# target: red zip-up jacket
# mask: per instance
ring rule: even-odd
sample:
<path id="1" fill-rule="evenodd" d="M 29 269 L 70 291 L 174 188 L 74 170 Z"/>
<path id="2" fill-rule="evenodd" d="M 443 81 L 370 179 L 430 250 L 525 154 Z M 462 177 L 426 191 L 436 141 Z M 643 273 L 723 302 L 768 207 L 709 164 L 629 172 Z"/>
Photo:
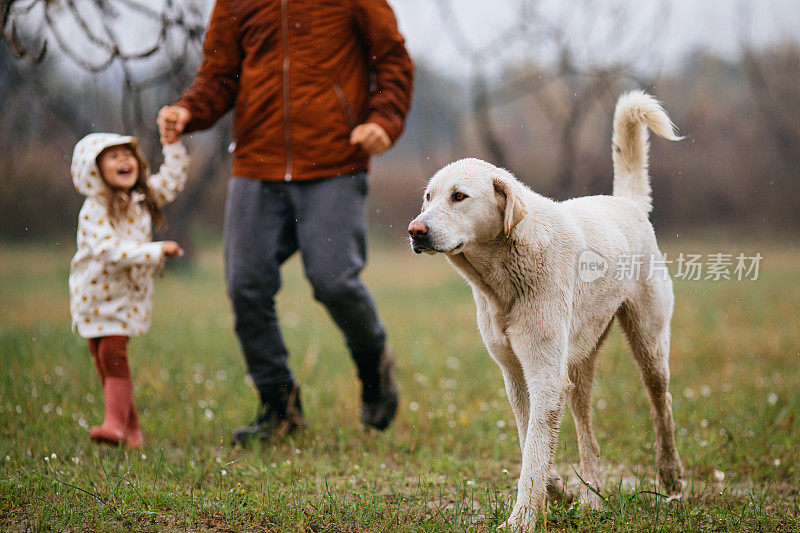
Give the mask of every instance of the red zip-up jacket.
<path id="1" fill-rule="evenodd" d="M 361 123 L 374 122 L 383 127 L 393 142 L 400 136 L 410 104 L 413 78 L 413 67 L 393 12 L 385 0 L 216 0 L 204 41 L 204 60 L 192 85 L 175 104 L 190 109 L 193 117 L 184 131 L 189 132 L 209 128 L 232 107 L 235 111 L 233 133 L 236 144 L 232 172 L 234 176 L 268 180 L 307 180 L 367 169 L 369 156 L 359 145 L 349 145 L 350 130 Z"/>

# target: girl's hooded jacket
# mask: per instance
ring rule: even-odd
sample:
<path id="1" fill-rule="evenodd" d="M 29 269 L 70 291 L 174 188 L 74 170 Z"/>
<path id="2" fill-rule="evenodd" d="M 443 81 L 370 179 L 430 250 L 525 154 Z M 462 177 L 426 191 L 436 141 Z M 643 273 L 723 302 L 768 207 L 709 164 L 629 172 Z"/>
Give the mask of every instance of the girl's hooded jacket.
<path id="1" fill-rule="evenodd" d="M 152 242 L 152 221 L 143 194 L 137 191 L 112 193 L 101 177 L 97 162 L 98 155 L 107 147 L 125 145 L 132 148 L 143 169 L 148 168 L 134 137 L 97 132 L 84 138 L 75 146 L 71 169 L 72 178 L 78 192 L 87 197 L 79 214 L 77 237 L 77 251 L 71 263 L 69 282 L 72 329 L 86 339 L 114 335 L 131 336 L 140 335 L 149 329 L 152 304 L 153 277 L 156 269 L 163 261 L 161 242 Z M 184 187 L 187 173 L 188 157 L 184 146 L 178 142 L 163 147 L 164 162 L 157 174 L 150 175 L 147 181 L 159 206 L 171 202 Z M 109 194 L 131 194 L 128 210 L 115 221 L 111 221 L 106 199 Z"/>

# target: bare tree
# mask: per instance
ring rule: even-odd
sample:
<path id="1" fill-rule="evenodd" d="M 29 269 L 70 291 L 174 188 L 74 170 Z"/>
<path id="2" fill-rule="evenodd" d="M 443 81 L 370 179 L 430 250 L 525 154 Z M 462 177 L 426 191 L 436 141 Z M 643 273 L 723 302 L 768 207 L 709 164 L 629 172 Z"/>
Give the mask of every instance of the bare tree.
<path id="1" fill-rule="evenodd" d="M 8 63 L 5 75 L 0 74 L 0 96 L 25 95 L 38 103 L 50 121 L 57 120 L 68 138 L 79 138 L 97 127 L 99 101 L 82 110 L 79 98 L 66 98 L 45 86 L 44 72 L 54 72 L 55 62 L 50 58 L 67 59 L 66 72 L 93 76 L 100 86 L 117 83 L 120 106 L 113 117 L 103 117 L 100 127 L 115 129 L 119 121 L 125 131 L 138 136 L 146 152 L 153 155 L 157 152 L 156 109 L 171 101 L 189 84 L 201 59 L 205 20 L 200 3 L 189 0 L 163 0 L 160 7 L 144 0 L 0 0 L 0 53 L 5 44 L 18 63 Z M 197 207 L 218 177 L 226 159 L 229 134 L 221 132 L 203 150 L 200 176 L 190 180 L 187 190 L 177 204 L 169 209 L 171 232 L 177 232 L 184 245 L 191 247 L 190 222 Z M 24 106 L 5 106 L 0 110 L 1 124 L 17 123 L 16 115 L 27 113 Z M 4 173 L 18 167 L 10 153 L 2 158 Z M 21 138 L 7 133 L 4 137 L 12 139 Z M 68 153 L 72 146 L 66 145 L 63 150 Z"/>
<path id="2" fill-rule="evenodd" d="M 800 93 L 797 88 L 800 77 L 800 51 L 796 42 L 787 42 L 770 50 L 759 52 L 753 44 L 750 34 L 752 15 L 751 9 L 744 7 L 739 12 L 739 29 L 741 52 L 741 70 L 768 142 L 778 157 L 772 162 L 777 168 L 768 183 L 776 184 L 781 193 L 777 195 L 776 212 L 796 211 L 795 199 L 791 192 L 798 189 L 796 183 L 800 173 Z"/>
<path id="3" fill-rule="evenodd" d="M 205 21 L 198 5 L 190 0 L 165 0 L 160 9 L 153 8 L 150 3 L 134 0 L 0 0 L 0 40 L 5 41 L 16 58 L 35 64 L 41 64 L 45 57 L 54 53 L 66 58 L 78 69 L 93 74 L 112 72 L 121 80 L 123 109 L 123 121 L 127 130 L 142 126 L 143 110 L 142 93 L 148 89 L 185 83 L 198 64 Z"/>
<path id="4" fill-rule="evenodd" d="M 493 125 L 493 107 L 521 98 L 532 97 L 539 101 L 559 146 L 559 169 L 555 182 L 557 195 L 566 197 L 578 193 L 578 136 L 585 120 L 598 102 L 613 103 L 619 91 L 626 86 L 646 84 L 646 78 L 637 72 L 635 64 L 639 54 L 651 57 L 647 76 L 653 76 L 658 72 L 657 55 L 642 47 L 641 42 L 653 44 L 667 27 L 668 3 L 661 1 L 647 15 L 636 20 L 618 4 L 583 0 L 555 12 L 538 0 L 519 0 L 516 5 L 516 14 L 508 27 L 486 43 L 477 46 L 469 39 L 472 34 L 459 24 L 452 0 L 437 0 L 437 7 L 448 37 L 471 68 L 471 115 L 481 143 L 495 164 L 514 170 L 509 150 Z M 539 63 L 550 62 L 550 68 L 542 68 L 514 77 L 503 77 L 491 86 L 488 82 L 488 71 L 496 68 L 506 50 L 523 48 L 525 56 Z"/>
<path id="5" fill-rule="evenodd" d="M 798 126 L 798 110 L 800 110 L 800 97 L 793 90 L 781 91 L 780 76 L 771 76 L 763 64 L 769 59 L 784 63 L 785 72 L 792 72 L 795 77 L 800 71 L 797 66 L 799 61 L 797 50 L 787 48 L 782 59 L 778 53 L 770 57 L 756 54 L 752 47 L 744 47 L 742 54 L 742 69 L 762 120 L 778 152 L 783 159 L 800 169 L 800 126 Z"/>

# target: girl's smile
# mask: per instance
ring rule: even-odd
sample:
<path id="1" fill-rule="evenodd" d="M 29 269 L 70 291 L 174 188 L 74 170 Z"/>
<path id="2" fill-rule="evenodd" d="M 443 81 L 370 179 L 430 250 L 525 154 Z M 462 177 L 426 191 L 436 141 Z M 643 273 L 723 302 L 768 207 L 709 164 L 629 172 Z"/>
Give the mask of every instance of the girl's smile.
<path id="1" fill-rule="evenodd" d="M 97 160 L 99 169 L 103 178 L 109 186 L 115 189 L 126 191 L 130 190 L 137 182 L 139 174 L 139 166 L 138 161 L 130 147 L 123 145 L 109 147 L 102 151 Z"/>

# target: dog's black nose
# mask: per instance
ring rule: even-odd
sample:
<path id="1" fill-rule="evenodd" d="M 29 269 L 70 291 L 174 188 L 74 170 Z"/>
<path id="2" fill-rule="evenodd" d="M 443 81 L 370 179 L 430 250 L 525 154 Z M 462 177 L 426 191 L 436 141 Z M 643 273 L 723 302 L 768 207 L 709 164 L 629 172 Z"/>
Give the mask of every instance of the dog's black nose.
<path id="1" fill-rule="evenodd" d="M 408 232 L 411 237 L 416 238 L 422 237 L 428 233 L 428 227 L 424 223 L 420 221 L 415 220 L 410 223 L 408 228 Z"/>

